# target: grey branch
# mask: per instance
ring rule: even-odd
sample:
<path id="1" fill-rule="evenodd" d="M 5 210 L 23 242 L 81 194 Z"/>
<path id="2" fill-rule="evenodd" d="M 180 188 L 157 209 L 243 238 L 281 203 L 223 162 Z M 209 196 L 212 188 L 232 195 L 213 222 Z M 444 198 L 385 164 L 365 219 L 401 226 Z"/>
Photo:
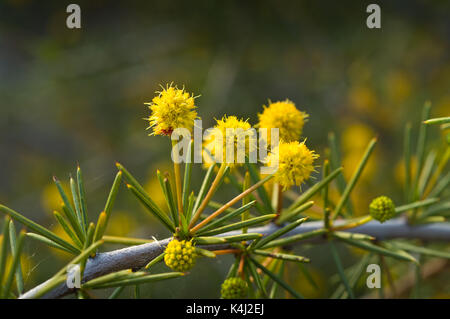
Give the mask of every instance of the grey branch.
<path id="1" fill-rule="evenodd" d="M 84 282 L 103 275 L 121 270 L 130 269 L 140 269 L 153 259 L 162 253 L 170 238 L 161 241 L 138 245 L 103 253 L 98 253 L 95 257 L 89 259 L 86 266 L 83 280 Z M 378 240 L 382 240 L 399 238 L 412 239 L 421 239 L 427 241 L 450 241 L 450 223 L 436 223 L 412 226 L 403 218 L 397 218 L 381 224 L 375 221 L 347 230 L 349 232 L 365 234 L 373 236 Z M 306 222 L 283 236 L 289 236 L 309 232 L 318 229 L 323 228 L 323 222 L 320 221 Z M 43 298 L 59 298 L 74 292 L 74 289 L 69 289 L 65 283 L 46 294 Z M 248 229 L 251 232 L 265 235 L 271 234 L 280 227 L 272 223 L 262 227 Z M 34 298 L 35 295 L 46 282 L 44 282 L 20 296 L 21 299 Z M 226 248 L 226 245 L 216 245 L 212 246 L 203 247 L 211 250 L 222 249 Z M 319 242 L 324 240 L 324 238 L 317 237 L 311 240 L 298 242 L 299 244 L 307 242 Z M 346 220 L 337 220 L 333 226 L 338 226 L 343 224 Z M 239 231 L 234 231 L 220 236 L 228 235 L 239 234 Z"/>

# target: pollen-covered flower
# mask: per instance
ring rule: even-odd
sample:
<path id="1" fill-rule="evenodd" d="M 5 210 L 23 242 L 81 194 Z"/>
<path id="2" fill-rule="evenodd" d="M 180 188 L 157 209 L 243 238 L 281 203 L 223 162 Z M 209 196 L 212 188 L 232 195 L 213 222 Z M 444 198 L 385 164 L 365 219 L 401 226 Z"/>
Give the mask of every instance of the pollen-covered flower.
<path id="1" fill-rule="evenodd" d="M 224 299 L 241 299 L 246 297 L 248 289 L 248 285 L 247 282 L 238 277 L 233 277 L 226 279 L 223 283 L 221 287 L 221 297 Z"/>
<path id="2" fill-rule="evenodd" d="M 192 241 L 188 241 L 184 240 L 180 241 L 176 239 L 172 239 L 169 243 L 165 250 L 164 260 L 167 266 L 175 271 L 185 272 L 191 269 L 194 265 L 197 257 L 197 253 L 195 252 L 195 248 L 192 243 Z"/>
<path id="3" fill-rule="evenodd" d="M 278 162 L 278 170 L 275 171 L 274 180 L 280 184 L 285 190 L 294 185 L 300 185 L 311 176 L 310 175 L 314 170 L 314 160 L 320 156 L 312 150 L 309 150 L 304 141 L 302 142 L 295 141 L 289 142 L 280 141 L 279 145 L 269 154 L 267 164 L 272 167 L 276 167 Z"/>
<path id="4" fill-rule="evenodd" d="M 184 89 L 179 89 L 171 84 L 168 85 L 154 97 L 151 103 L 144 103 L 150 106 L 149 107 L 152 113 L 148 119 L 150 124 L 149 128 L 153 129 L 152 135 L 171 135 L 174 129 L 179 128 L 185 128 L 191 131 L 194 125 L 194 121 L 197 117 L 197 113 L 194 109 L 196 108 L 194 101 L 195 97 L 191 94 L 187 93 Z"/>
<path id="5" fill-rule="evenodd" d="M 308 117 L 308 114 L 297 109 L 294 103 L 287 99 L 285 101 L 271 102 L 268 107 L 263 105 L 264 111 L 258 115 L 259 121 L 256 127 L 269 129 L 275 128 L 279 128 L 279 139 L 288 142 L 295 141 L 299 139 L 302 133 L 304 124 Z M 270 132 L 269 130 L 267 139 L 270 146 Z"/>
<path id="6" fill-rule="evenodd" d="M 257 145 L 256 130 L 245 120 L 239 119 L 235 116 L 225 116 L 220 120 L 216 120 L 217 123 L 209 134 L 204 144 L 205 153 L 204 154 L 205 166 L 209 166 L 212 161 L 221 162 L 225 162 L 228 166 L 233 167 L 245 163 L 245 156 L 256 156 Z"/>
<path id="7" fill-rule="evenodd" d="M 395 213 L 395 206 L 393 202 L 389 197 L 385 196 L 381 196 L 376 198 L 370 203 L 369 208 L 370 215 L 375 219 L 381 222 L 382 223 L 394 217 Z"/>

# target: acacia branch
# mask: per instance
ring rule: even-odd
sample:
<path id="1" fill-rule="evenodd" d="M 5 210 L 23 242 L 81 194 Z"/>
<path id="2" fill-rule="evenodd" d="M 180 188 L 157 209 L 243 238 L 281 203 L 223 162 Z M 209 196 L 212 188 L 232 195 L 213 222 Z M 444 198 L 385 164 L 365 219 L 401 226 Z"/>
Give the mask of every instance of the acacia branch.
<path id="1" fill-rule="evenodd" d="M 94 258 L 90 258 L 86 265 L 83 280 L 85 282 L 97 277 L 114 272 L 127 269 L 139 269 L 143 267 L 163 252 L 170 238 L 168 238 L 160 241 L 139 245 L 103 253 L 98 253 Z M 410 225 L 405 218 L 397 218 L 381 224 L 376 221 L 372 221 L 363 225 L 347 230 L 349 232 L 365 234 L 375 237 L 378 240 L 382 240 L 399 238 L 412 239 L 419 239 L 429 241 L 445 241 L 450 242 L 450 223 L 436 223 L 421 225 Z M 285 234 L 283 237 L 304 233 L 323 228 L 323 221 L 314 221 L 305 223 Z M 59 298 L 74 292 L 74 289 L 69 289 L 65 283 L 43 296 L 43 298 Z M 262 227 L 248 229 L 249 233 L 259 233 L 265 236 L 270 234 L 279 229 L 280 227 L 272 223 Z M 33 298 L 46 282 L 44 282 L 20 296 L 21 299 Z M 202 247 L 211 250 L 226 249 L 230 247 L 227 243 L 223 245 L 211 245 Z M 298 244 L 315 242 L 313 243 L 318 243 L 322 242 L 326 239 L 322 237 L 318 237 L 307 240 L 300 241 Z M 338 220 L 334 222 L 335 227 L 346 223 L 346 220 Z M 220 236 L 241 234 L 241 231 L 234 231 Z"/>

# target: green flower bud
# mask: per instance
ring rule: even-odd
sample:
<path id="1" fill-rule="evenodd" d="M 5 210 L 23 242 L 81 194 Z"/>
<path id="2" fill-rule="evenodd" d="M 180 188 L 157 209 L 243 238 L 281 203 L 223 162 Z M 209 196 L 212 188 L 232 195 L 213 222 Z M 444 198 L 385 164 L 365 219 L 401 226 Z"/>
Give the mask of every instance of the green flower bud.
<path id="1" fill-rule="evenodd" d="M 384 196 L 380 196 L 380 197 L 375 198 L 370 204 L 369 208 L 370 214 L 373 218 L 381 222 L 382 223 L 392 218 L 395 214 L 395 206 L 392 200 L 388 197 Z"/>
<path id="2" fill-rule="evenodd" d="M 185 272 L 189 270 L 194 266 L 197 255 L 195 251 L 195 247 L 193 246 L 192 241 L 185 241 L 187 240 L 178 241 L 177 239 L 173 239 L 168 245 L 165 250 L 164 260 L 167 266 L 175 271 L 181 272 Z"/>
<path id="3" fill-rule="evenodd" d="M 229 278 L 224 281 L 221 287 L 221 297 L 224 299 L 241 299 L 246 297 L 248 289 L 248 285 L 247 282 L 238 277 L 231 277 L 233 278 Z"/>

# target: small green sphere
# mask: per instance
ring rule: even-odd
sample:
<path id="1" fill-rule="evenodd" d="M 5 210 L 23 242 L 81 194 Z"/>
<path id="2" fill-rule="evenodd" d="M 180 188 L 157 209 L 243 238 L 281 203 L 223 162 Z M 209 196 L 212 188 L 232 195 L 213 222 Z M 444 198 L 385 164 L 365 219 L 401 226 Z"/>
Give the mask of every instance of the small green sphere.
<path id="1" fill-rule="evenodd" d="M 395 213 L 395 206 L 393 202 L 389 197 L 385 196 L 382 196 L 375 198 L 370 204 L 369 208 L 370 214 L 373 218 L 381 222 L 382 223 L 394 217 Z"/>
<path id="2" fill-rule="evenodd" d="M 247 296 L 248 286 L 247 282 L 238 277 L 233 277 L 226 279 L 223 283 L 221 287 L 221 297 L 224 299 L 242 299 L 246 297 Z"/>
<path id="3" fill-rule="evenodd" d="M 191 241 L 184 240 L 180 241 L 176 239 L 172 239 L 165 250 L 164 260 L 167 266 L 174 270 L 174 271 L 185 272 L 189 270 L 194 266 L 197 255 L 194 247 Z"/>

